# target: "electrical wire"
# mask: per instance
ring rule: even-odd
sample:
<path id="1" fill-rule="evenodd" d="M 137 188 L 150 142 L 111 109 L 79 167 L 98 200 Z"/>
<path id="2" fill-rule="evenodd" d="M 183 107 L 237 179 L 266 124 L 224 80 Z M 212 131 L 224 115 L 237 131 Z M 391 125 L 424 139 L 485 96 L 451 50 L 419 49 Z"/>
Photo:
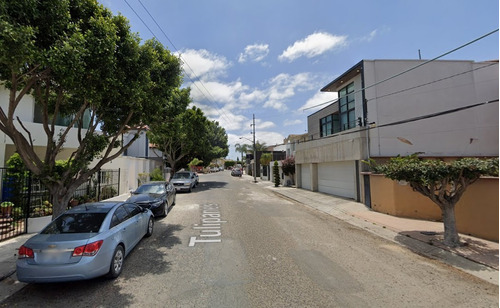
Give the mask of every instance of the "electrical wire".
<path id="1" fill-rule="evenodd" d="M 475 71 L 499 64 L 498 62 L 494 62 L 487 65 L 476 68 L 459 73 L 445 77 L 429 82 L 401 90 L 383 95 L 372 98 L 366 99 L 366 101 L 369 101 L 378 99 L 405 92 L 411 90 L 443 81 L 449 79 L 469 73 Z"/>
<path id="2" fill-rule="evenodd" d="M 364 87 L 353 92 L 347 95 L 352 95 L 373 87 L 382 83 L 386 82 L 402 75 L 434 61 L 452 53 L 474 43 L 491 35 L 499 31 L 499 29 L 496 29 L 462 45 L 436 57 L 421 63 L 415 66 L 394 75 L 382 80 L 370 85 Z M 303 111 L 319 107 L 337 101 L 341 98 L 346 96 L 345 94 L 344 96 L 313 106 L 302 109 Z"/>
<path id="3" fill-rule="evenodd" d="M 170 39 L 165 32 L 150 13 L 140 0 L 138 0 L 141 5 L 148 14 L 153 21 L 170 43 L 174 49 L 178 52 L 179 58 L 191 71 L 191 72 L 201 85 L 204 88 L 205 92 L 203 91 L 202 90 L 186 71 L 182 68 L 185 74 L 192 83 L 207 100 L 209 102 L 215 106 L 215 109 L 221 118 L 225 117 L 226 121 L 231 122 L 231 120 L 224 111 L 215 101 L 215 99 L 208 90 L 203 83 L 195 73 L 193 69 L 189 65 L 186 60 L 182 58 L 181 54 Z M 127 0 L 124 0 L 127 5 L 130 8 L 143 24 L 151 33 L 153 37 L 159 41 L 160 40 L 140 16 L 135 9 L 131 6 Z M 212 97 L 213 101 L 204 93 L 206 93 Z"/>
<path id="4" fill-rule="evenodd" d="M 405 124 L 422 120 L 428 119 L 453 113 L 477 107 L 499 102 L 499 99 L 491 100 L 470 105 L 456 108 L 434 113 L 402 120 L 383 124 L 379 125 L 369 126 L 355 130 L 343 132 L 338 133 L 322 137 L 318 137 L 322 139 L 321 140 L 334 137 L 352 134 L 379 128 L 387 127 Z M 319 133 L 308 137 L 313 137 L 313 139 L 302 141 L 300 143 L 316 141 L 321 139 L 314 139 L 314 135 L 319 135 Z"/>

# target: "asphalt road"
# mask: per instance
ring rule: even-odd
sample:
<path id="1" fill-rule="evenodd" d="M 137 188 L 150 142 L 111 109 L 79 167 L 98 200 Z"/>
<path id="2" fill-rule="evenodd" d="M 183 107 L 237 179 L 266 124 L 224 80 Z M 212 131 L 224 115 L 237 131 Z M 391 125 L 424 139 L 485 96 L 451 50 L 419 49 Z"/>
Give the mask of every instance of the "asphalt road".
<path id="1" fill-rule="evenodd" d="M 498 307 L 498 288 L 452 268 L 417 255 L 394 243 L 382 239 L 330 216 L 276 196 L 272 192 L 250 182 L 230 175 L 226 172 L 200 175 L 200 185 L 191 193 L 178 193 L 177 204 L 165 218 L 157 219 L 153 236 L 144 239 L 128 257 L 122 274 L 116 281 L 100 278 L 88 281 L 56 284 L 28 285 L 1 304 L 6 307 L 270 307 Z"/>

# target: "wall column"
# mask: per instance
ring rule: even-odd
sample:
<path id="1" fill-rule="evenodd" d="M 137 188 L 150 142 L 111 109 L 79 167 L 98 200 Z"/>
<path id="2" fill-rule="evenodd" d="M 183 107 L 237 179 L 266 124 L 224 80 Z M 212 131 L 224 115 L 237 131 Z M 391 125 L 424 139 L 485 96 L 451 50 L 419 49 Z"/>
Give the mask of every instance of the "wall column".
<path id="1" fill-rule="evenodd" d="M 318 191 L 318 164 L 316 163 L 311 163 L 310 165 L 311 175 L 310 173 L 311 179 L 311 191 L 316 192 Z"/>

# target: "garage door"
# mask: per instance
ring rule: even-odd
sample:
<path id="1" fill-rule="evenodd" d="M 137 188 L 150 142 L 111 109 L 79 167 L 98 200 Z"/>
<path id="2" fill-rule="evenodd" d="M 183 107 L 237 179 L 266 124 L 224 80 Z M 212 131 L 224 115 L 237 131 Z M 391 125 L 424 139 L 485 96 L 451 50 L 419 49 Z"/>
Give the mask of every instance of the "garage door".
<path id="1" fill-rule="evenodd" d="M 310 190 L 312 189 L 311 180 L 311 172 L 310 165 L 308 164 L 301 164 L 301 178 L 302 188 Z"/>
<path id="2" fill-rule="evenodd" d="M 325 193 L 348 198 L 356 199 L 356 190 L 355 167 L 355 161 L 348 161 L 346 162 L 324 163 L 318 165 L 318 190 Z"/>

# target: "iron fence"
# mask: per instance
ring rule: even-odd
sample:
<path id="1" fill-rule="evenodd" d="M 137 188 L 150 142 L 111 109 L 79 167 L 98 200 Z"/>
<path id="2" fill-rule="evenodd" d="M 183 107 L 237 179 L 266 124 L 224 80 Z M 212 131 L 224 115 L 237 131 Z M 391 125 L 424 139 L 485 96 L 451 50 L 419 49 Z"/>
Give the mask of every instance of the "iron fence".
<path id="1" fill-rule="evenodd" d="M 27 232 L 30 218 L 40 217 L 52 215 L 52 198 L 46 186 L 37 178 L 28 171 L 11 169 L 12 168 L 0 168 L 0 190 L 1 194 L 0 213 L 0 241 L 8 239 Z M 113 170 L 107 169 L 99 171 L 92 176 L 74 192 L 72 200 L 68 206 L 94 201 L 99 201 L 119 195 L 120 177 L 120 169 Z"/>

